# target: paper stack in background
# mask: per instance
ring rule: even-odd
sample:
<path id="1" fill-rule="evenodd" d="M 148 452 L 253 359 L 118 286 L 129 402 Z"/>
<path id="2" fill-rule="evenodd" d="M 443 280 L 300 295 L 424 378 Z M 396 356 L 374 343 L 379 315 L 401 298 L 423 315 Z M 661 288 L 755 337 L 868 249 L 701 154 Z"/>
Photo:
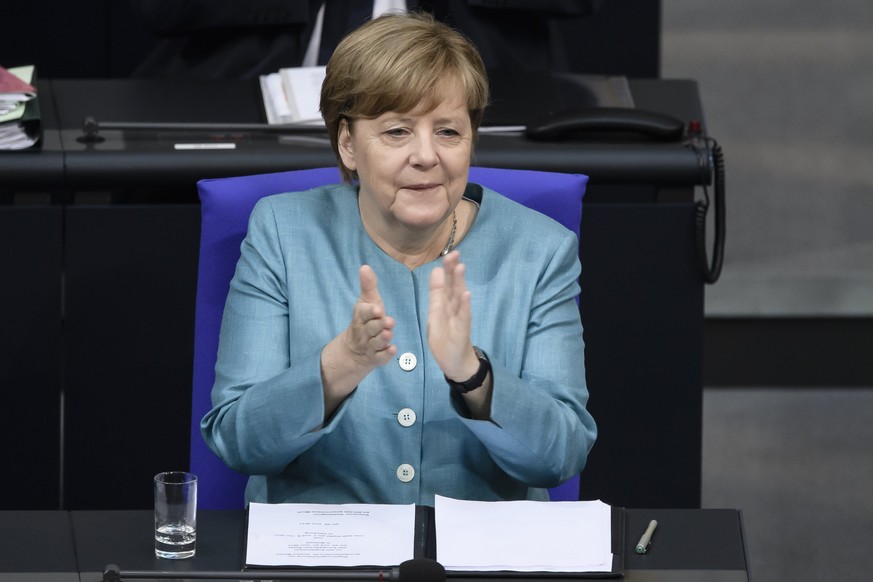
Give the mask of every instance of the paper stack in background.
<path id="1" fill-rule="evenodd" d="M 40 117 L 35 80 L 35 66 L 23 66 L 6 69 L 0 66 L 0 150 L 19 150 L 32 147 L 40 140 Z"/>
<path id="2" fill-rule="evenodd" d="M 284 68 L 275 73 L 261 76 L 260 83 L 267 120 L 269 125 L 301 124 L 310 125 L 324 125 L 319 108 L 321 86 L 325 76 L 325 66 L 303 67 Z"/>

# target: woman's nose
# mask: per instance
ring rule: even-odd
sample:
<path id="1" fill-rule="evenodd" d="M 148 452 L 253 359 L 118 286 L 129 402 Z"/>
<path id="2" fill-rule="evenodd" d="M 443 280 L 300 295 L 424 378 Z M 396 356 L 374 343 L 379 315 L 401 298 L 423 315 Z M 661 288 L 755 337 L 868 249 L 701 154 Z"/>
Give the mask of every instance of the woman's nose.
<path id="1" fill-rule="evenodd" d="M 410 157 L 410 161 L 412 165 L 421 166 L 432 166 L 438 163 L 438 157 L 434 145 L 430 139 L 426 137 L 414 139 L 412 143 L 412 149 Z"/>

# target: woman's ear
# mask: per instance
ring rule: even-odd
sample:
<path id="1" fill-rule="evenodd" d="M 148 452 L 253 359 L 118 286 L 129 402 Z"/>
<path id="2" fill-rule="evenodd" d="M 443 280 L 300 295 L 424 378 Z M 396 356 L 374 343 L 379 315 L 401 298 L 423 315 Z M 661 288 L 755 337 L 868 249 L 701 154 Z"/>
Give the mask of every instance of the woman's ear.
<path id="1" fill-rule="evenodd" d="M 346 119 L 341 119 L 338 128 L 338 137 L 337 141 L 339 154 L 343 164 L 349 171 L 354 172 L 356 169 L 353 142 L 351 134 L 350 122 Z"/>

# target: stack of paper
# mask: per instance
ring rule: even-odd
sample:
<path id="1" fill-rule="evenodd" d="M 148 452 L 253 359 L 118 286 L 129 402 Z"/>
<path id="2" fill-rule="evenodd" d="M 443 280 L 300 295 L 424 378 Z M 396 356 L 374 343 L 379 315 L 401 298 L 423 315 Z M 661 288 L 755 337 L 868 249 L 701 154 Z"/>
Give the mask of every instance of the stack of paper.
<path id="1" fill-rule="evenodd" d="M 259 77 L 268 123 L 272 125 L 283 124 L 305 124 L 324 125 L 319 106 L 321 88 L 325 75 L 325 66 L 303 67 L 284 68 L 275 73 Z"/>
<path id="2" fill-rule="evenodd" d="M 610 572 L 613 564 L 610 506 L 599 501 L 559 502 L 516 501 L 498 502 L 480 502 L 459 500 L 435 496 L 436 542 L 439 561 L 448 571 L 584 572 Z"/>
<path id="3" fill-rule="evenodd" d="M 29 66 L 6 69 L 0 66 L 0 150 L 15 150 L 24 149 L 35 145 L 39 138 L 39 110 L 37 100 L 37 94 L 34 84 L 34 66 Z"/>

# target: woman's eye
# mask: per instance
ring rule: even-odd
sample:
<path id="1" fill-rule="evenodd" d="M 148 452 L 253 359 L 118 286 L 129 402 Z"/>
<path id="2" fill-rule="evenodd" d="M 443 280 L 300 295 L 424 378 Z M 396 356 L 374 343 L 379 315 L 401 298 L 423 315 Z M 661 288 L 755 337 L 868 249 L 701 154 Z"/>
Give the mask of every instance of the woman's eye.
<path id="1" fill-rule="evenodd" d="M 385 132 L 387 136 L 394 137 L 402 137 L 408 134 L 404 128 L 392 128 Z"/>
<path id="2" fill-rule="evenodd" d="M 455 144 L 459 143 L 464 139 L 460 131 L 450 128 L 444 128 L 439 131 L 437 135 L 442 140 L 448 144 Z"/>

